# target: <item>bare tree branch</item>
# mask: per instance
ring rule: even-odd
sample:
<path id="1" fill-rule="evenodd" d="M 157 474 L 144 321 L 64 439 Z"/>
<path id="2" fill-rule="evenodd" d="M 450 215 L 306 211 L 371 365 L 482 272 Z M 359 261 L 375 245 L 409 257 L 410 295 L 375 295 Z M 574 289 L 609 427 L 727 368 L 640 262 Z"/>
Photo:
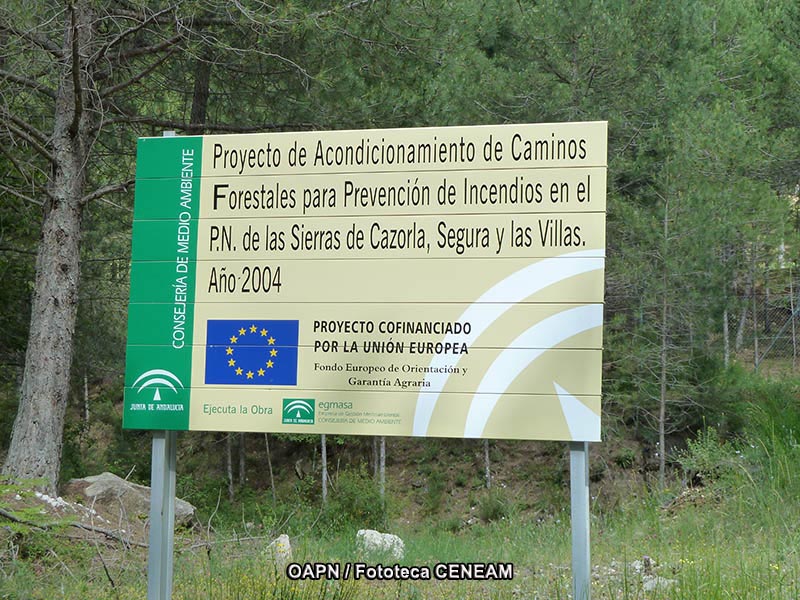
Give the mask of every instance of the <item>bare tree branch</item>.
<path id="1" fill-rule="evenodd" d="M 294 129 L 312 130 L 318 127 L 313 123 L 264 123 L 247 126 L 242 126 L 227 124 L 205 123 L 204 128 L 209 132 L 250 133 L 268 130 L 273 131 L 286 131 Z M 164 129 L 171 129 L 184 131 L 192 128 L 192 124 L 182 121 L 165 120 L 144 116 L 129 115 L 107 119 L 104 123 L 108 125 L 120 123 L 133 124 L 142 124 Z"/>
<path id="2" fill-rule="evenodd" d="M 54 100 L 56 96 L 56 92 L 37 81 L 28 79 L 0 69 L 0 78 L 5 79 L 24 86 L 34 91 L 42 94 L 48 97 L 49 99 Z"/>
<path id="3" fill-rule="evenodd" d="M 49 143 L 49 139 L 44 134 L 31 124 L 11 113 L 6 108 L 0 108 L 0 115 L 4 118 L 9 120 L 22 130 L 28 133 L 33 138 L 41 144 L 45 145 Z"/>
<path id="4" fill-rule="evenodd" d="M 28 186 L 33 187 L 33 182 L 28 173 L 22 166 L 13 154 L 8 149 L 6 146 L 0 144 L 0 151 L 12 165 Z M 42 175 L 46 177 L 46 174 L 39 167 L 31 165 L 31 167 L 37 170 Z"/>
<path id="5" fill-rule="evenodd" d="M 342 6 L 310 15 L 311 19 L 324 18 L 336 14 L 343 11 L 357 9 L 367 5 L 374 4 L 377 0 L 356 0 Z"/>
<path id="6" fill-rule="evenodd" d="M 182 34 L 178 34 L 160 43 L 148 46 L 140 47 L 135 48 L 127 52 L 122 53 L 118 56 L 121 60 L 125 60 L 139 56 L 149 54 L 160 52 L 172 46 L 185 36 Z"/>
<path id="7" fill-rule="evenodd" d="M 23 194 L 15 189 L 0 183 L 0 191 L 8 193 L 22 200 L 39 206 L 43 206 L 43 202 L 32 198 Z"/>
<path id="8" fill-rule="evenodd" d="M 120 183 L 107 185 L 100 188 L 85 196 L 81 199 L 81 203 L 85 204 L 94 200 L 100 199 L 107 194 L 117 192 L 127 192 L 128 188 L 135 183 L 135 179 L 129 179 Z M 112 203 L 111 204 L 118 208 L 124 208 Z"/>
<path id="9" fill-rule="evenodd" d="M 172 48 L 166 53 L 160 57 L 148 67 L 127 80 L 108 88 L 100 93 L 101 98 L 106 98 L 130 86 L 135 84 L 152 72 L 162 64 L 176 52 L 177 48 Z"/>
<path id="10" fill-rule="evenodd" d="M 88 64 L 93 64 L 106 56 L 109 51 L 127 37 L 140 31 L 152 23 L 158 20 L 161 15 L 174 11 L 178 5 L 171 5 L 157 12 L 145 19 L 141 20 L 134 26 L 120 33 L 102 47 L 98 49 L 93 56 L 89 59 Z"/>
<path id="11" fill-rule="evenodd" d="M 0 31 L 5 31 L 19 37 L 40 48 L 46 51 L 58 59 L 64 58 L 64 54 L 61 48 L 45 36 L 43 36 L 31 31 L 22 31 L 9 24 L 7 23 L 0 23 Z"/>
<path id="12" fill-rule="evenodd" d="M 0 252 L 8 252 L 27 255 L 36 257 L 37 253 L 36 251 L 20 249 L 18 248 L 0 246 Z"/>
<path id="13" fill-rule="evenodd" d="M 15 123 L 10 121 L 5 124 L 9 131 L 15 135 L 21 138 L 31 146 L 39 154 L 52 164 L 55 164 L 55 157 L 47 149 L 43 144 L 39 143 L 35 137 L 26 130 L 21 128 Z M 6 114 L 5 117 L 13 121 L 14 117 Z"/>

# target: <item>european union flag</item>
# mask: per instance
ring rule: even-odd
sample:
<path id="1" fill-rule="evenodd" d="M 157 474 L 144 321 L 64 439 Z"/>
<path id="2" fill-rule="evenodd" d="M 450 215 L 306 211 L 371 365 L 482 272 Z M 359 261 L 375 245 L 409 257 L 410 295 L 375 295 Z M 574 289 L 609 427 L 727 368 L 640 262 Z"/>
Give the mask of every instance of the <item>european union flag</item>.
<path id="1" fill-rule="evenodd" d="M 299 321 L 295 320 L 207 320 L 207 333 L 205 384 L 272 385 L 292 386 L 297 384 Z"/>

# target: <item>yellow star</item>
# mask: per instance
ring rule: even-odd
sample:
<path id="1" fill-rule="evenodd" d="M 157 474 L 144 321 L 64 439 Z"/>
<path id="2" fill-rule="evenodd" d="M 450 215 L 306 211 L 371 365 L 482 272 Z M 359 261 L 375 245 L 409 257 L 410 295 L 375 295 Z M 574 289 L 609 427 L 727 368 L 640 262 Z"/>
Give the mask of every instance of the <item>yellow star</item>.
<path id="1" fill-rule="evenodd" d="M 268 340 L 268 344 L 270 345 L 274 345 L 275 341 L 275 339 L 274 338 L 270 336 Z"/>
<path id="2" fill-rule="evenodd" d="M 265 370 L 262 368 L 261 367 L 258 371 L 258 375 L 260 376 L 264 376 L 265 374 Z"/>
<path id="3" fill-rule="evenodd" d="M 266 329 L 261 329 L 261 331 L 260 332 L 262 337 L 265 337 L 267 334 L 268 333 Z"/>
<path id="4" fill-rule="evenodd" d="M 234 359 L 230 359 L 228 362 L 228 365 L 231 366 L 235 366 L 236 362 Z"/>
<path id="5" fill-rule="evenodd" d="M 246 333 L 246 329 L 244 328 L 240 328 L 239 333 L 241 335 L 245 335 Z"/>
<path id="6" fill-rule="evenodd" d="M 231 336 L 230 338 L 230 342 L 231 344 L 235 344 L 238 340 L 239 339 L 235 336 Z"/>
<path id="7" fill-rule="evenodd" d="M 247 379 L 252 379 L 254 375 L 255 374 L 251 371 L 248 371 L 246 374 Z"/>
<path id="8" fill-rule="evenodd" d="M 271 357 L 275 357 L 278 353 L 278 350 L 276 349 L 271 349 L 270 354 Z"/>
<path id="9" fill-rule="evenodd" d="M 236 374 L 238 375 L 242 375 L 243 371 L 244 370 L 240 367 L 236 369 Z"/>
<path id="10" fill-rule="evenodd" d="M 272 360 L 268 360 L 270 361 L 267 361 L 266 366 L 269 368 L 273 368 L 274 364 Z"/>
<path id="11" fill-rule="evenodd" d="M 227 347 L 226 350 L 226 354 L 228 355 L 232 355 L 234 351 L 233 350 L 231 347 Z"/>
<path id="12" fill-rule="evenodd" d="M 257 330 L 257 328 L 254 324 L 250 326 L 250 331 L 251 333 L 255 333 Z"/>

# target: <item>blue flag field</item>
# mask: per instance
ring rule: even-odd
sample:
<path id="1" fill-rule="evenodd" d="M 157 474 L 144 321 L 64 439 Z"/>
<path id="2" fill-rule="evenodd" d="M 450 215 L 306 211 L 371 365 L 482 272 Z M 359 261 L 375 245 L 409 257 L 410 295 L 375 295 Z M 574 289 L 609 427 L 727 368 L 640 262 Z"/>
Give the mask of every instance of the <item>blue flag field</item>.
<path id="1" fill-rule="evenodd" d="M 220 320 L 207 320 L 207 332 L 205 384 L 273 386 L 293 386 L 297 385 L 299 320 Z"/>

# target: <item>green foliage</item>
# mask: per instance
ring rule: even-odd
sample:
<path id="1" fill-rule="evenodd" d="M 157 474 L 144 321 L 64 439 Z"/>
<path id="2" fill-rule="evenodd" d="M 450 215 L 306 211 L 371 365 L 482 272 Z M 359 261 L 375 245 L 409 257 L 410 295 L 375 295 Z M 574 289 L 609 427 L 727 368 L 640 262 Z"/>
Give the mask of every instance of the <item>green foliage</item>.
<path id="1" fill-rule="evenodd" d="M 604 406 L 606 428 L 655 442 L 661 384 L 665 383 L 666 432 L 687 437 L 710 423 L 722 438 L 743 432 L 745 421 L 762 417 L 743 412 L 744 401 L 761 394 L 754 382 L 723 366 L 723 319 L 747 308 L 741 301 L 771 270 L 787 283 L 777 250 L 784 246 L 787 265 L 797 263 L 800 240 L 788 207 L 800 163 L 800 59 L 794 33 L 800 28 L 800 10 L 795 2 L 691 2 L 676 0 L 658 3 L 531 3 L 512 0 L 408 3 L 284 3 L 271 8 L 246 2 L 233 8 L 205 0 L 181 5 L 179 17 L 187 24 L 185 44 L 134 86 L 108 103 L 110 127 L 102 127 L 86 169 L 87 191 L 131 177 L 135 136 L 160 133 L 164 121 L 184 126 L 181 133 L 224 128 L 263 130 L 377 127 L 608 119 L 609 139 Z M 89 203 L 84 217 L 80 298 L 61 478 L 107 469 L 147 480 L 149 435 L 121 430 L 118 416 L 123 365 L 132 195 L 130 188 Z M 0 412 L 0 449 L 7 445 L 15 413 L 29 321 L 29 302 L 41 215 L 51 167 L 37 160 L 30 144 L 9 140 L 7 127 L 0 156 L 0 306 Z M 187 494 L 212 507 L 224 482 L 216 445 L 189 443 L 180 460 L 198 479 L 186 484 Z M 424 511 L 438 514 L 446 499 L 447 471 L 435 462 L 465 452 L 462 444 L 426 439 L 419 471 L 426 477 Z M 49 140 L 53 111 L 47 96 L 4 76 L 6 112 L 26 121 Z M 45 85 L 55 85 L 57 66 L 46 53 L 25 50 L 25 38 L 9 34 L 2 49 L 4 69 Z M 64 29 L 41 8 L 10 1 L 2 10 L 3 22 L 19 24 L 14 31 L 37 31 L 59 42 Z M 318 436 L 284 435 L 274 438 L 287 443 L 275 462 L 275 470 L 289 472 L 295 456 L 318 445 Z M 765 425 L 757 440 L 764 453 L 790 458 L 791 438 Z M 135 55 L 124 67 L 101 73 L 102 86 L 127 80 L 155 57 Z M 186 124 L 199 100 L 194 86 L 207 66 L 209 81 L 205 123 Z M 298 499 L 313 507 L 319 500 L 319 483 L 311 476 L 299 484 Z M 554 498 L 563 485 L 563 469 L 556 467 L 543 476 Z M 361 450 L 359 441 L 331 435 L 330 447 Z M 231 17 L 233 25 L 207 24 L 198 15 L 218 13 Z M 84 377 L 90 385 L 90 423 L 83 417 Z M 109 17 L 98 34 L 114 40 L 116 21 Z M 461 471 L 452 478 L 457 489 L 472 484 Z M 629 454 L 612 458 L 627 469 L 636 462 Z M 135 43 L 147 45 L 152 32 L 144 28 Z M 125 124 L 116 111 L 142 117 Z M 662 346 L 667 347 L 666 372 L 661 374 Z"/>
<path id="2" fill-rule="evenodd" d="M 216 570 L 213 577 L 209 578 L 198 575 L 179 582 L 173 593 L 174 600 L 192 600 L 199 598 L 274 600 L 349 600 L 359 597 L 356 586 L 351 582 L 340 583 L 323 579 L 317 582 L 302 584 L 294 581 L 251 559 L 247 561 L 237 561 L 230 569 L 223 566 Z"/>
<path id="3" fill-rule="evenodd" d="M 746 391 L 748 395 L 747 428 L 749 447 L 748 454 L 757 465 L 756 476 L 763 486 L 770 491 L 768 497 L 779 497 L 787 500 L 797 498 L 800 493 L 800 478 L 797 474 L 797 466 L 800 462 L 800 407 L 797 400 L 800 389 L 800 381 L 795 379 L 771 380 L 754 377 Z"/>
<path id="4" fill-rule="evenodd" d="M 507 495 L 504 491 L 496 488 L 492 488 L 479 499 L 478 506 L 478 515 L 482 521 L 487 523 L 504 519 L 510 516 L 511 508 Z"/>
<path id="5" fill-rule="evenodd" d="M 451 516 L 443 519 L 439 521 L 439 528 L 443 531 L 453 534 L 457 533 L 465 526 L 461 518 L 457 516 Z"/>
<path id="6" fill-rule="evenodd" d="M 385 500 L 381 496 L 374 480 L 363 469 L 349 470 L 340 473 L 335 486 L 329 498 L 329 504 L 325 511 L 325 516 L 336 530 L 351 529 L 380 529 L 386 526 L 388 516 Z"/>
<path id="7" fill-rule="evenodd" d="M 716 429 L 709 427 L 699 433 L 696 439 L 687 441 L 688 446 L 687 450 L 678 456 L 683 469 L 707 485 L 714 485 L 720 487 L 730 487 L 739 483 L 741 474 L 747 470 L 741 450 L 731 443 L 721 439 Z"/>
<path id="8" fill-rule="evenodd" d="M 425 494 L 423 498 L 423 509 L 426 515 L 434 515 L 440 512 L 443 506 L 446 494 L 447 484 L 445 477 L 441 470 L 437 468 L 432 468 L 427 476 L 427 484 L 425 488 Z"/>
<path id="9" fill-rule="evenodd" d="M 636 463 L 636 452 L 632 449 L 628 447 L 621 448 L 614 454 L 613 459 L 614 463 L 621 468 L 626 469 L 632 468 Z"/>
<path id="10" fill-rule="evenodd" d="M 679 460 L 684 470 L 699 477 L 702 482 L 727 490 L 742 488 L 750 490 L 754 498 L 766 503 L 772 503 L 777 498 L 793 498 L 800 490 L 800 480 L 795 473 L 795 466 L 800 460 L 800 409 L 797 405 L 798 385 L 796 380 L 772 380 L 737 370 L 733 370 L 725 388 L 729 394 L 737 395 L 743 424 L 732 441 L 725 439 L 718 428 L 710 426 L 700 431 L 695 439 L 689 440 L 687 450 L 680 455 Z"/>

